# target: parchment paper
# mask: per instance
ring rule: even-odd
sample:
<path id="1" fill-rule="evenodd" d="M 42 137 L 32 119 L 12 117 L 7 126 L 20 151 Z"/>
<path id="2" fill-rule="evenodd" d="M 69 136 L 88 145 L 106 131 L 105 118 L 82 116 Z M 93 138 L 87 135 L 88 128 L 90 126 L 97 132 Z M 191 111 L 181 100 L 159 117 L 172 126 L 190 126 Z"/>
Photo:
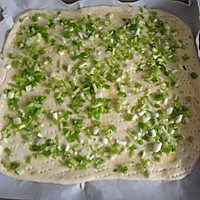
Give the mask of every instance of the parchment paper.
<path id="1" fill-rule="evenodd" d="M 41 200 L 62 200 L 66 199 L 75 200 L 116 200 L 120 199 L 127 200 L 143 200 L 147 199 L 154 200 L 200 200 L 200 159 L 195 168 L 190 175 L 183 179 L 176 181 L 156 181 L 152 182 L 148 181 L 134 181 L 114 180 L 94 181 L 78 184 L 65 186 L 61 185 L 42 183 L 38 183 L 30 181 L 22 181 L 10 178 L 0 174 L 0 198 L 26 199 Z M 188 5 L 177 1 L 163 0 L 143 0 L 133 3 L 121 3 L 116 0 L 82 0 L 70 5 L 67 5 L 59 0 L 0 0 L 0 6 L 3 10 L 4 19 L 0 23 L 0 51 L 2 49 L 7 32 L 12 28 L 14 18 L 19 14 L 30 9 L 41 9 L 46 8 L 64 10 L 73 10 L 84 7 L 98 5 L 143 6 L 153 8 L 159 8 L 175 14 L 191 27 L 193 33 L 196 38 L 196 42 L 198 49 L 199 56 L 200 56 L 199 45 L 199 32 L 200 28 L 199 13 L 199 0 L 190 0 Z"/>

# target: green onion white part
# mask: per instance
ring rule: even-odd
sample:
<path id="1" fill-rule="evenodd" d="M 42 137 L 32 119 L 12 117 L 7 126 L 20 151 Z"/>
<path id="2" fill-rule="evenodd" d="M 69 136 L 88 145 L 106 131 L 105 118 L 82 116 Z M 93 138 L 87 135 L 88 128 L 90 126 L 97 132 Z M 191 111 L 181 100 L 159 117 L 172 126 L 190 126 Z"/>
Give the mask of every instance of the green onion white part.
<path id="1" fill-rule="evenodd" d="M 155 142 L 153 147 L 153 151 L 156 153 L 160 151 L 162 146 L 162 143 L 160 142 Z"/>
<path id="2" fill-rule="evenodd" d="M 11 65 L 6 65 L 5 67 L 8 71 L 12 66 Z"/>

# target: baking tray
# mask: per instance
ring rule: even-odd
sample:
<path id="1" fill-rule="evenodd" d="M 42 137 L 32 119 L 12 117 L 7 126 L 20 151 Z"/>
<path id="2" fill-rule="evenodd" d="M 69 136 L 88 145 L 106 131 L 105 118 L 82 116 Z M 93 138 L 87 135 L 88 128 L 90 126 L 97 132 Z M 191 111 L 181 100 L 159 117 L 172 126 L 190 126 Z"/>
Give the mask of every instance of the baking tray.
<path id="1" fill-rule="evenodd" d="M 191 174 L 181 180 L 173 181 L 136 181 L 114 180 L 92 181 L 79 184 L 69 185 L 63 185 L 43 183 L 38 183 L 30 181 L 23 181 L 10 178 L 0 174 L 0 199 L 14 199 L 57 200 L 71 199 L 75 200 L 77 199 L 86 200 L 115 200 L 119 199 L 128 200 L 130 199 L 139 200 L 149 199 L 154 200 L 200 200 L 200 159 Z M 0 5 L 3 10 L 4 20 L 0 24 L 0 50 L 3 45 L 3 42 L 6 36 L 7 31 L 13 26 L 13 18 L 19 13 L 25 10 L 43 8 L 70 10 L 76 9 L 81 7 L 93 5 L 117 5 L 124 6 L 128 5 L 133 6 L 144 6 L 154 8 L 160 8 L 176 15 L 181 18 L 184 22 L 190 26 L 196 39 L 197 45 L 198 47 L 200 24 L 199 19 L 198 0 L 189 0 L 191 1 L 183 0 L 182 2 L 166 0 L 143 0 L 132 3 L 121 3 L 114 0 L 82 0 L 77 3 L 69 4 L 68 6 L 59 0 L 12 0 L 6 1 L 0 0 Z M 76 1 L 74 0 L 63 0 L 68 3 Z M 132 0 L 123 0 L 128 2 Z M 185 2 L 189 4 L 182 3 L 184 2 Z"/>

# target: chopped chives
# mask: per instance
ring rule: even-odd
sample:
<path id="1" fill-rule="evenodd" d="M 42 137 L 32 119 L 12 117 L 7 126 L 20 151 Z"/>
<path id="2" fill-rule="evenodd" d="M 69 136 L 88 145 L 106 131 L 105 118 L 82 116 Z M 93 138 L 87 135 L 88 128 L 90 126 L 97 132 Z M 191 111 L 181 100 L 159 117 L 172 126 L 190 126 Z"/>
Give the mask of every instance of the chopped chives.
<path id="1" fill-rule="evenodd" d="M 190 73 L 191 78 L 193 79 L 197 79 L 198 78 L 198 74 L 194 73 L 196 72 L 191 72 L 193 73 Z"/>
<path id="2" fill-rule="evenodd" d="M 166 95 L 161 93 L 157 94 L 155 96 L 156 101 L 161 101 L 165 99 L 166 97 Z"/>
<path id="3" fill-rule="evenodd" d="M 189 140 L 192 144 L 193 140 L 193 136 L 189 136 Z"/>

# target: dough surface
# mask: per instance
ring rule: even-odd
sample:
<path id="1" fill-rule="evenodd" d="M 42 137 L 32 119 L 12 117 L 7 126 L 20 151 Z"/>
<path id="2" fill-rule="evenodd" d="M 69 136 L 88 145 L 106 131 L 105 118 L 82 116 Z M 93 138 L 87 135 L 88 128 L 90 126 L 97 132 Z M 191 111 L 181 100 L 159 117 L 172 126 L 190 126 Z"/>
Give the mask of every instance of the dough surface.
<path id="1" fill-rule="evenodd" d="M 161 162 L 156 162 L 148 166 L 148 170 L 152 173 L 149 177 L 139 172 L 137 164 L 140 160 L 139 152 L 145 149 L 152 149 L 152 145 L 139 145 L 134 158 L 130 158 L 130 152 L 126 151 L 107 161 L 103 165 L 102 169 L 97 169 L 92 165 L 85 170 L 69 168 L 60 164 L 59 157 L 54 158 L 51 156 L 44 159 L 34 159 L 32 164 L 27 164 L 25 172 L 20 175 L 7 170 L 3 165 L 3 161 L 7 158 L 5 147 L 9 147 L 17 161 L 22 162 L 27 162 L 27 157 L 31 155 L 28 144 L 21 138 L 20 134 L 14 134 L 7 139 L 7 143 L 1 142 L 0 151 L 0 172 L 10 177 L 26 180 L 64 184 L 70 184 L 79 183 L 92 180 L 113 179 L 140 180 L 173 180 L 182 178 L 189 174 L 195 165 L 199 157 L 200 149 L 200 127 L 199 123 L 200 117 L 199 113 L 200 107 L 200 92 L 199 88 L 200 84 L 200 79 L 191 79 L 190 75 L 191 71 L 200 74 L 199 63 L 193 37 L 190 28 L 179 19 L 173 15 L 161 10 L 145 9 L 143 14 L 146 20 L 155 10 L 158 14 L 158 18 L 171 27 L 178 29 L 177 40 L 181 38 L 187 49 L 176 49 L 178 62 L 168 62 L 170 68 L 177 70 L 176 76 L 180 79 L 180 86 L 171 92 L 175 95 L 183 90 L 182 99 L 183 105 L 187 105 L 186 97 L 191 96 L 192 100 L 190 104 L 190 123 L 186 124 L 181 124 L 181 134 L 185 136 L 182 144 L 178 145 L 178 151 L 168 155 L 161 153 Z M 0 94 L 4 93 L 4 90 L 8 88 L 8 83 L 12 82 L 14 78 L 21 70 L 13 68 L 13 60 L 8 57 L 10 53 L 18 55 L 24 52 L 17 47 L 17 36 L 23 27 L 33 24 L 31 17 L 38 13 L 44 14 L 53 18 L 57 17 L 57 11 L 53 10 L 31 10 L 22 14 L 17 18 L 13 27 L 6 40 L 3 51 L 3 63 L 0 69 Z M 123 24 L 122 18 L 134 19 L 140 13 L 140 9 L 136 7 L 109 7 L 101 6 L 99 7 L 90 7 L 75 11 L 61 11 L 61 18 L 69 19 L 78 18 L 89 15 L 95 18 L 108 19 L 108 15 L 113 14 L 111 28 L 116 28 Z M 57 38 L 55 45 L 48 46 L 47 53 L 53 60 L 53 63 L 47 64 L 47 73 L 49 78 L 52 72 L 63 78 L 66 76 L 63 71 L 59 66 L 59 62 L 73 67 L 79 63 L 70 59 L 73 55 L 69 53 L 62 55 L 58 54 L 57 49 L 53 47 L 58 43 L 63 45 L 62 34 L 61 29 L 57 28 L 52 32 Z M 124 120 L 124 115 L 112 109 L 109 114 L 102 115 L 100 122 L 105 126 L 112 124 L 116 126 L 117 130 L 113 138 L 117 140 L 123 141 L 127 140 L 127 132 L 137 126 L 136 122 L 131 122 Z M 127 73 L 134 77 L 134 84 L 141 83 L 143 89 L 139 91 L 136 95 L 129 92 L 128 101 L 134 105 L 143 96 L 147 88 L 150 87 L 152 94 L 158 92 L 158 86 L 150 85 L 142 79 L 143 75 L 142 71 L 139 75 L 135 72 L 138 65 L 137 55 L 133 60 L 122 61 L 122 65 L 127 67 Z M 44 118 L 42 130 L 42 134 L 46 137 L 54 139 L 58 134 L 62 144 L 67 144 L 63 133 L 57 125 L 51 126 L 52 122 L 50 119 Z M 58 112 L 68 106 L 71 98 L 66 99 L 65 103 L 61 106 L 55 101 L 54 96 L 50 94 L 44 108 L 50 112 Z M 3 132 L 4 128 L 8 125 L 8 121 L 3 118 L 11 113 L 8 109 L 8 100 L 0 99 L 0 131 Z M 102 51 L 103 46 L 96 46 L 95 39 L 86 40 L 84 44 L 91 48 L 95 48 L 96 53 L 102 60 L 109 58 L 110 54 L 102 53 L 97 53 Z M 35 91 L 27 92 L 23 98 L 21 105 L 32 99 L 36 96 L 45 95 L 46 87 L 42 87 Z M 103 97 L 110 98 L 113 102 L 118 98 L 117 91 L 114 87 L 103 91 Z M 127 173 L 117 172 L 113 170 L 128 162 L 128 169 Z M 83 134 L 81 139 L 90 143 L 92 140 L 88 136 Z M 103 136 L 100 135 L 95 144 L 97 146 L 102 144 Z M 182 55 L 186 53 L 191 58 L 183 60 Z M 188 70 L 179 69 L 179 65 L 185 65 Z M 91 124 L 91 120 L 85 119 L 86 126 Z M 42 17 L 37 23 L 46 24 Z M 188 140 L 189 136 L 193 136 L 193 143 Z M 171 106 L 172 101 L 168 101 L 167 106 Z M 5 67 L 9 65 L 12 66 L 9 70 Z M 77 42 L 80 38 L 85 36 L 77 36 Z M 42 39 L 41 45 L 45 44 Z M 23 22 L 18 21 L 23 18 Z M 129 70 L 128 66 L 132 65 Z M 56 20 L 55 23 L 60 23 Z M 73 143 L 69 145 L 73 146 Z"/>

